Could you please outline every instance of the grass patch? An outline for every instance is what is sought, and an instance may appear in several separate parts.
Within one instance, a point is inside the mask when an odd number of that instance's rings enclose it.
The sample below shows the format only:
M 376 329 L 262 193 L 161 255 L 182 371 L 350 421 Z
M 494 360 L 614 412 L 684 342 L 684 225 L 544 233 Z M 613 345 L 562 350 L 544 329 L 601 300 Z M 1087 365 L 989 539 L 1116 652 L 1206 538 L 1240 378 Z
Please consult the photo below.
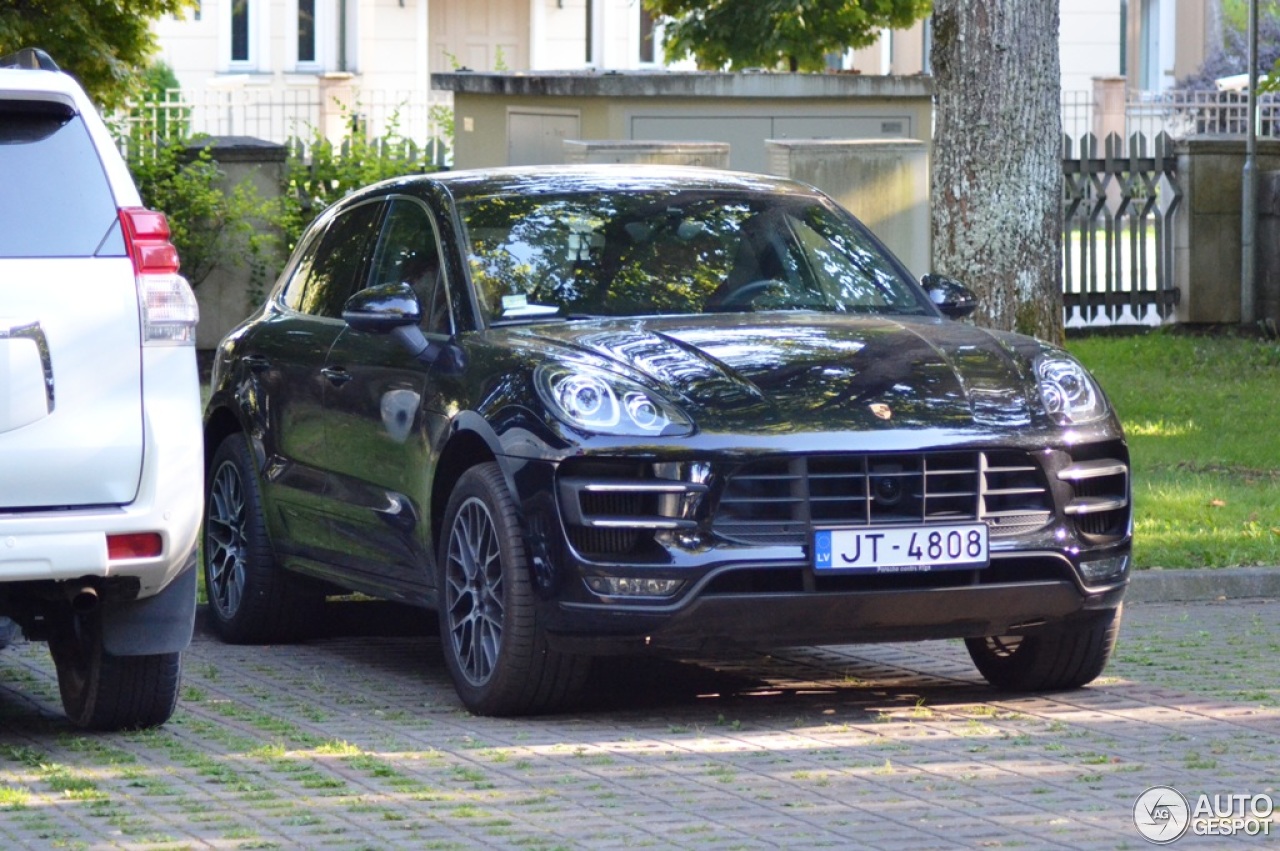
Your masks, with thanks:
M 1174 568 L 1280 564 L 1280 417 L 1275 411 L 1274 396 L 1280 384 L 1280 343 L 1232 335 L 1204 336 L 1157 332 L 1123 337 L 1090 337 L 1071 341 L 1070 348 L 1101 382 L 1125 425 L 1132 457 L 1135 519 L 1134 555 L 1136 566 Z

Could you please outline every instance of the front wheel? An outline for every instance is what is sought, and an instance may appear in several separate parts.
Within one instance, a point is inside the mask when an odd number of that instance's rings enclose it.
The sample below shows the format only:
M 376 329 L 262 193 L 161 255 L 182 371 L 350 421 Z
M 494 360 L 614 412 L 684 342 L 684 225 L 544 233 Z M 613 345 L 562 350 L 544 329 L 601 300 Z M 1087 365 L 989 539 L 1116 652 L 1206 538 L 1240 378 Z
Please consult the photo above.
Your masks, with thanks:
M 70 615 L 50 639 L 49 646 L 55 665 L 64 711 L 71 722 L 80 728 L 102 731 L 148 728 L 164 724 L 174 712 L 178 698 L 182 656 L 177 652 L 135 656 L 116 656 L 103 649 L 101 619 L 98 613 Z
M 1057 626 L 1018 636 L 994 636 L 966 640 L 966 646 L 975 665 L 987 681 L 998 688 L 1015 691 L 1051 691 L 1077 688 L 1085 685 L 1101 674 L 1113 652 L 1122 617 L 1122 606 L 1087 621 Z
M 440 631 L 446 663 L 460 698 L 471 713 L 500 716 L 548 712 L 565 707 L 579 697 L 589 669 L 589 658 L 557 652 L 548 646 L 547 638 L 538 621 L 528 562 L 513 500 L 497 464 L 489 463 L 470 468 L 458 481 L 446 508 L 439 558 Z

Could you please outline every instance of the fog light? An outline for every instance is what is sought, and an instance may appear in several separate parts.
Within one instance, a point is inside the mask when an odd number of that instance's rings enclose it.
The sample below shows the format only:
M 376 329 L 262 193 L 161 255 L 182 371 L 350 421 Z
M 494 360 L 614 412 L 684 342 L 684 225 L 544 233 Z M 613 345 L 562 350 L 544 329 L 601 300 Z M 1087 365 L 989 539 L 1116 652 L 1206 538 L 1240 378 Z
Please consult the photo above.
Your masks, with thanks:
M 1097 584 L 1121 579 L 1128 572 L 1129 562 L 1128 554 L 1081 562 L 1080 567 L 1082 573 L 1087 584 Z
M 598 594 L 610 596 L 643 597 L 668 597 L 676 593 L 683 584 L 683 580 L 621 577 L 623 578 L 605 577 L 588 577 L 587 582 L 590 589 Z

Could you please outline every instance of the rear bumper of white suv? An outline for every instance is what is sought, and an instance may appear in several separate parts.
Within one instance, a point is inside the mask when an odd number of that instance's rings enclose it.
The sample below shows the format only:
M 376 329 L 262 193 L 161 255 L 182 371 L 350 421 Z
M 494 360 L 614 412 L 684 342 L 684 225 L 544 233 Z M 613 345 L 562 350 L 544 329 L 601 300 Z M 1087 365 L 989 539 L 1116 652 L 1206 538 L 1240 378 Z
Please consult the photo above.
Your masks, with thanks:
M 203 491 L 200 403 L 194 349 L 189 346 L 143 347 L 143 374 L 144 452 L 137 498 L 128 505 L 78 508 L 58 511 L 24 511 L 0 513 L 0 582 L 12 593 L 12 583 L 136 578 L 138 599 L 157 594 L 191 564 L 198 538 Z M 159 556 L 113 560 L 108 557 L 108 536 L 154 532 L 163 540 Z

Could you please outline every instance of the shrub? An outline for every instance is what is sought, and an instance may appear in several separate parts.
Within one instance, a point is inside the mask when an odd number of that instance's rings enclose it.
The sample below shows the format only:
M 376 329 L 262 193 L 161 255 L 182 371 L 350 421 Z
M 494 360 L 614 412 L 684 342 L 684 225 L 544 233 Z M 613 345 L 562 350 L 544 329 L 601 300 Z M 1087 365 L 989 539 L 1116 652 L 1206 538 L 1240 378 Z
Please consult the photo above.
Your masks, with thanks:
M 279 223 L 285 236 L 287 247 L 292 250 L 306 225 L 326 207 L 359 188 L 384 179 L 438 170 L 442 158 L 441 143 L 435 139 L 422 146 L 400 134 L 397 120 L 392 117 L 383 136 L 369 138 L 360 121 L 348 115 L 346 137 L 336 145 L 315 128 L 309 140 L 294 139 L 290 144 L 283 209 Z

